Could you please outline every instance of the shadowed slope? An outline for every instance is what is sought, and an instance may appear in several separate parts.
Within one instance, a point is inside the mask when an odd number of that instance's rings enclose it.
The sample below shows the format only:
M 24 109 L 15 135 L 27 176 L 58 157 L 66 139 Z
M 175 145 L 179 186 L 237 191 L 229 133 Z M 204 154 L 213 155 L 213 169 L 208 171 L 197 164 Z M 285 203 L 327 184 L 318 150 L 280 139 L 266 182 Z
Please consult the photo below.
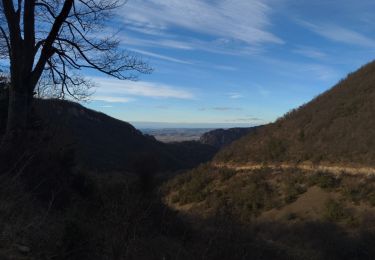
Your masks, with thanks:
M 137 163 L 144 161 L 154 171 L 171 171 L 180 169 L 193 167 L 200 163 L 211 159 L 216 150 L 212 147 L 195 142 L 188 142 L 172 144 L 165 144 L 155 140 L 152 136 L 144 135 L 130 124 L 110 117 L 102 113 L 91 110 L 73 102 L 56 100 L 35 100 L 34 108 L 35 112 L 35 118 L 33 121 L 33 128 L 37 129 L 37 134 L 42 137 L 41 147 L 47 146 L 62 149 L 70 149 L 74 151 L 77 163 L 85 168 L 102 171 L 104 170 L 113 171 L 119 170 L 132 171 Z M 42 128 L 43 134 L 39 134 Z

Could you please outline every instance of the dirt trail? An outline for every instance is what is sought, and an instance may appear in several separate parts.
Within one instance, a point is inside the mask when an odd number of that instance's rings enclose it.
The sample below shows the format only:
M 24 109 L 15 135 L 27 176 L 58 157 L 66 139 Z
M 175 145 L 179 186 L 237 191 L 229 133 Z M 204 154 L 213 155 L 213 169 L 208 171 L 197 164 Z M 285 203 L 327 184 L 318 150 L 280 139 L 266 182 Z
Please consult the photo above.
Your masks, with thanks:
M 329 172 L 333 174 L 342 174 L 342 173 L 354 175 L 375 175 L 375 168 L 369 167 L 347 167 L 343 166 L 325 165 L 301 164 L 289 164 L 285 163 L 275 164 L 241 164 L 227 163 L 223 164 L 213 163 L 213 167 L 223 167 L 231 169 L 238 171 L 245 170 L 253 170 L 260 169 L 265 167 L 277 169 L 284 169 L 282 170 L 291 169 L 295 169 L 295 168 L 307 171 L 313 171 L 311 172 L 322 171 Z

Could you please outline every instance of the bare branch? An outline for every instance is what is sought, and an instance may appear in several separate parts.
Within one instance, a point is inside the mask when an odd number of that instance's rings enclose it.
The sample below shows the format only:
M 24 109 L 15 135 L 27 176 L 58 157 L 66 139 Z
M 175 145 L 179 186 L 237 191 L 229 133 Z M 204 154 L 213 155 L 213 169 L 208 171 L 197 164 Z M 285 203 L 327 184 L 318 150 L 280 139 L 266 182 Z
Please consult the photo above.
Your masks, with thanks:
M 98 35 L 98 32 L 105 31 L 106 27 L 116 11 L 127 0 L 0 0 L 0 25 L 7 24 L 0 28 L 0 56 L 1 54 L 1 41 L 7 54 L 13 54 L 12 50 L 17 50 L 17 57 L 9 57 L 11 62 L 17 65 L 12 77 L 20 82 L 29 82 L 28 92 L 32 93 L 36 91 L 40 95 L 40 91 L 51 94 L 55 97 L 63 98 L 70 96 L 81 98 L 89 96 L 82 93 L 93 85 L 80 75 L 80 71 L 89 69 L 96 70 L 104 74 L 123 80 L 135 80 L 138 73 L 149 73 L 153 70 L 137 56 L 121 49 L 120 42 L 115 35 Z M 47 86 L 52 91 L 46 91 Z
M 0 31 L 2 35 L 6 45 L 8 53 L 10 53 L 11 48 L 10 45 L 9 39 L 4 28 L 0 26 Z M 2 57 L 3 52 L 4 51 L 0 50 L 0 54 Z M 2 48 L 1 45 L 0 48 Z

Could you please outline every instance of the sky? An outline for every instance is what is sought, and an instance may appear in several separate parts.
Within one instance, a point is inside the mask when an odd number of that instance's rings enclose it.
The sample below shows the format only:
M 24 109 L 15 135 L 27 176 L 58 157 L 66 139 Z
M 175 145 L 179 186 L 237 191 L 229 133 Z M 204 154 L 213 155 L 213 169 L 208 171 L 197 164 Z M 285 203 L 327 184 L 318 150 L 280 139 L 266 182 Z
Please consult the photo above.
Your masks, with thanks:
M 131 122 L 137 127 L 198 127 L 249 126 L 263 124 L 273 121 L 288 111 L 305 103 L 331 87 L 350 72 L 373 60 L 375 56 L 375 1 L 370 0 L 178 0 L 129 0 L 118 12 L 113 25 L 119 31 L 118 35 L 124 49 L 138 55 L 155 70 L 149 75 L 139 75 L 138 81 L 122 81 L 94 73 L 86 75 L 98 84 L 90 102 L 84 105 L 125 121 Z

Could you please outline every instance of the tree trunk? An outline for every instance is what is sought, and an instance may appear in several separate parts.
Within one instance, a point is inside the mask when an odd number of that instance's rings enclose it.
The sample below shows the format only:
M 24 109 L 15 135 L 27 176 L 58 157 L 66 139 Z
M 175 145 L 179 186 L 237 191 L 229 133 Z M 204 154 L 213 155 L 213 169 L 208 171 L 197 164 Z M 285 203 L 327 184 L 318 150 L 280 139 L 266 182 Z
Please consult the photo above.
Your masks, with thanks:
M 23 87 L 19 88 L 12 86 L 9 91 L 8 115 L 7 121 L 6 134 L 10 134 L 17 138 L 17 136 L 27 128 L 28 120 L 32 97 L 29 97 L 29 94 L 27 92 L 27 88 Z
M 9 96 L 7 91 L 5 90 L 1 91 L 0 89 L 0 136 L 2 136 L 5 132 L 5 131 L 7 123 L 8 103 L 8 100 Z
M 27 132 L 28 122 L 31 106 L 32 97 L 28 92 L 26 86 L 20 86 L 12 85 L 9 90 L 8 112 L 6 130 L 1 142 L 0 151 L 0 157 L 2 157 L 0 161 L 3 167 L 0 167 L 0 169 L 9 166 L 16 161 L 21 154 L 25 152 L 25 150 L 27 143 Z

